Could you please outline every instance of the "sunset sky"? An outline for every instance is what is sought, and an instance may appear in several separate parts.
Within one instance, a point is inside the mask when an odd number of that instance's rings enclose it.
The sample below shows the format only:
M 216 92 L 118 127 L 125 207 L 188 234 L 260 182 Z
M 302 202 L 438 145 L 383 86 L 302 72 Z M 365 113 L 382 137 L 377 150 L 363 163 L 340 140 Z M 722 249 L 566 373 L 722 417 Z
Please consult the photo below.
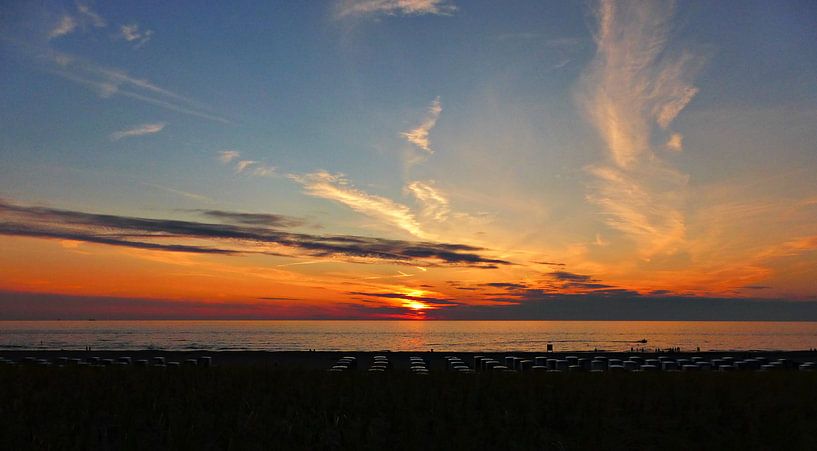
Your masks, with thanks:
M 356 318 L 817 319 L 817 1 L 556 2 L 432 0 L 345 0 L 296 2 L 6 2 L 0 12 L 0 319 L 85 318 Z

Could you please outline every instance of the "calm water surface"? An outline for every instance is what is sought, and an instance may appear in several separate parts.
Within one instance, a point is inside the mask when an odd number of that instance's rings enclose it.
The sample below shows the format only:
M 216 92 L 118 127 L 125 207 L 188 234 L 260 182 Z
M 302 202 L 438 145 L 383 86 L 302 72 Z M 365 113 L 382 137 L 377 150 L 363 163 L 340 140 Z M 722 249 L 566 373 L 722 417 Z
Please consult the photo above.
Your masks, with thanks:
M 553 343 L 556 350 L 628 350 L 632 347 L 665 348 L 678 346 L 683 349 L 720 350 L 803 350 L 817 347 L 817 322 L 637 322 L 615 321 L 5 321 L 0 323 L 0 349 L 82 349 L 90 345 L 93 349 L 234 350 L 304 350 L 312 348 L 320 350 L 382 350 L 405 351 L 434 349 L 440 351 L 535 351 L 544 349 L 547 343 Z M 647 344 L 637 342 L 646 338 Z

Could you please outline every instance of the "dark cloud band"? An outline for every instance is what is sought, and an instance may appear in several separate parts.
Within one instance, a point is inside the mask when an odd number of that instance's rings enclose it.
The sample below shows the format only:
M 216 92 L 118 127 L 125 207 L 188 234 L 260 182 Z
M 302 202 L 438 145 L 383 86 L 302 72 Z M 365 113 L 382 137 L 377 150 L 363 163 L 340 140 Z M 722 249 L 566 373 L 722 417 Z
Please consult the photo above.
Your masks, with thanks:
M 72 240 L 117 246 L 165 251 L 232 255 L 258 253 L 281 255 L 267 248 L 272 245 L 288 248 L 310 256 L 338 256 L 359 259 L 375 259 L 407 264 L 422 262 L 425 266 L 450 265 L 490 268 L 511 264 L 507 261 L 483 256 L 484 249 L 460 244 L 407 241 L 349 235 L 318 235 L 281 231 L 280 227 L 297 225 L 290 218 L 276 215 L 261 215 L 215 211 L 207 213 L 239 224 L 208 223 L 165 219 L 154 219 L 92 213 L 41 207 L 24 206 L 0 200 L 0 234 L 18 236 Z M 213 246 L 204 246 L 165 242 L 186 239 L 205 240 L 212 242 Z M 263 227 L 252 225 L 263 220 L 272 221 L 274 226 Z

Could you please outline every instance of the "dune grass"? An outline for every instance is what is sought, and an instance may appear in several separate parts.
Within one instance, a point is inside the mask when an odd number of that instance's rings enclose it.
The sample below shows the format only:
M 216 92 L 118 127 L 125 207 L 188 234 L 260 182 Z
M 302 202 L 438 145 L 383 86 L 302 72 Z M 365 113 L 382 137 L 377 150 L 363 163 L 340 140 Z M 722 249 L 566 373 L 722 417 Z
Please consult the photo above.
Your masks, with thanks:
M 817 373 L 748 373 L 459 375 L 441 372 L 422 377 L 400 372 L 378 375 L 362 373 L 343 374 L 253 366 L 166 369 L 150 368 L 45 368 L 40 367 L 0 367 L 0 433 L 5 449 L 524 449 L 817 449 Z

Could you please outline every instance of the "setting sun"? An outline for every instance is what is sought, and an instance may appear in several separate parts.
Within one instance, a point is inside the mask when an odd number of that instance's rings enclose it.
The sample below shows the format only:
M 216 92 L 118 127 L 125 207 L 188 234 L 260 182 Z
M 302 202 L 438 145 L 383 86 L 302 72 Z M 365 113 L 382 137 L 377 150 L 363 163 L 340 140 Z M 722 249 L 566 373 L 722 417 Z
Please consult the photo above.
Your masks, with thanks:
M 404 306 L 413 310 L 422 310 L 430 308 L 429 306 L 421 302 L 417 301 L 407 301 L 404 305 Z

